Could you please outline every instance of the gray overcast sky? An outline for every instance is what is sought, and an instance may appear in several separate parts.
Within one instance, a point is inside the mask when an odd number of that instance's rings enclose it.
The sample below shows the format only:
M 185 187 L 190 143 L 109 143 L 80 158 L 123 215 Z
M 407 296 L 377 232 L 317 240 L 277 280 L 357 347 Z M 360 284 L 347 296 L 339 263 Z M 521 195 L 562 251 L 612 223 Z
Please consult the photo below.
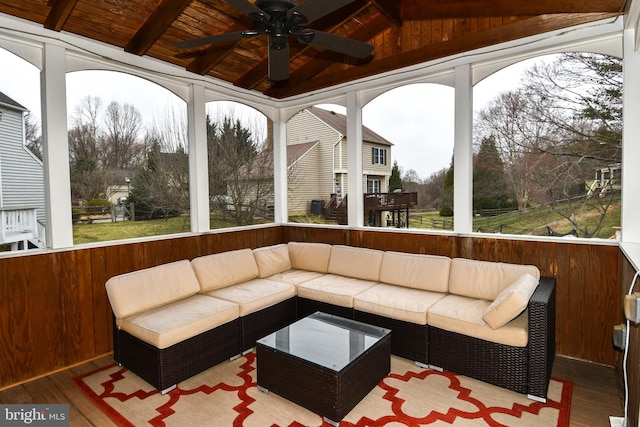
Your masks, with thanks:
M 433 84 L 416 84 L 395 89 L 379 96 L 363 108 L 363 124 L 394 143 L 392 157 L 404 171 L 412 169 L 424 178 L 439 170 L 449 166 L 453 150 L 454 88 Z M 72 113 L 81 98 L 89 94 L 101 98 L 105 107 L 113 100 L 134 105 L 142 113 L 145 123 L 150 123 L 155 119 L 162 117 L 170 105 L 185 105 L 169 91 L 143 79 L 136 78 L 126 74 L 102 71 L 69 72 L 67 79 L 68 112 Z M 38 69 L 0 47 L 0 90 L 33 112 L 39 122 L 40 114 L 39 74 Z M 474 88 L 474 106 L 476 111 L 501 92 L 516 87 L 525 68 L 533 64 L 536 60 L 529 60 L 509 67 L 483 80 Z M 241 107 L 235 107 L 233 112 L 248 117 L 252 115 Z M 335 107 L 336 111 L 344 113 L 344 108 Z

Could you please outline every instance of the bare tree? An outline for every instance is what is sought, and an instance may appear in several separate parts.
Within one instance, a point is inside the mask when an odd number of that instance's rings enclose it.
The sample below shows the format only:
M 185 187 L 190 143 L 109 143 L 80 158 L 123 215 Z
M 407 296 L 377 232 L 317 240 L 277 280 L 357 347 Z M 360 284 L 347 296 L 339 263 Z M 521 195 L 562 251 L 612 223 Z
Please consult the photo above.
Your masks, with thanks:
M 165 218 L 182 214 L 189 211 L 189 171 L 187 133 L 187 119 L 184 113 L 168 108 L 164 113 L 163 119 L 154 121 L 152 128 L 147 132 L 144 142 L 146 149 L 146 165 L 133 179 L 129 202 L 135 203 L 136 219 Z
M 139 141 L 140 133 L 142 129 L 142 118 L 140 112 L 132 105 L 126 103 L 122 104 L 112 101 L 106 108 L 104 121 L 106 129 L 106 135 L 103 148 L 105 155 L 105 167 L 120 169 L 131 169 L 140 165 L 143 161 L 144 145 Z
M 37 158 L 41 160 L 43 159 L 42 142 L 42 138 L 40 134 L 40 128 L 39 124 L 33 117 L 32 113 L 28 113 L 24 115 L 25 131 L 25 142 L 26 146 Z
M 268 215 L 273 201 L 273 152 L 266 139 L 261 140 L 255 139 L 259 132 L 257 124 L 247 126 L 231 113 L 227 112 L 218 116 L 215 120 L 207 116 L 208 145 L 210 192 L 213 199 L 224 196 L 229 202 L 230 210 L 224 213 L 231 216 L 234 222 L 239 225 L 250 224 L 254 222 L 256 217 Z
M 69 153 L 72 164 L 76 162 L 82 162 L 91 161 L 95 163 L 95 167 L 103 166 L 103 157 L 101 151 L 102 141 L 104 137 L 102 130 L 100 128 L 100 117 L 102 102 L 99 97 L 85 96 L 75 108 L 71 123 L 72 125 L 69 131 Z
M 479 113 L 476 129 L 476 138 L 494 137 L 505 166 L 505 174 L 517 197 L 519 208 L 524 208 L 530 200 L 549 205 L 567 220 L 581 236 L 590 237 L 598 231 L 615 197 L 616 182 L 610 180 L 595 198 L 586 191 L 586 182 L 592 179 L 598 169 L 614 166 L 620 162 L 621 132 L 622 73 L 621 60 L 603 55 L 570 53 L 561 55 L 553 62 L 541 63 L 528 70 L 523 87 L 500 95 L 485 109 Z
M 536 191 L 531 176 L 541 170 L 540 157 L 532 154 L 539 153 L 541 144 L 553 133 L 553 128 L 545 123 L 531 119 L 532 104 L 522 88 L 500 94 L 487 107 L 479 112 L 476 122 L 474 135 L 476 139 L 475 143 L 478 148 L 483 141 L 490 139 L 494 141 L 504 164 L 505 179 L 510 188 L 510 192 L 515 195 L 519 210 L 528 207 L 532 191 Z

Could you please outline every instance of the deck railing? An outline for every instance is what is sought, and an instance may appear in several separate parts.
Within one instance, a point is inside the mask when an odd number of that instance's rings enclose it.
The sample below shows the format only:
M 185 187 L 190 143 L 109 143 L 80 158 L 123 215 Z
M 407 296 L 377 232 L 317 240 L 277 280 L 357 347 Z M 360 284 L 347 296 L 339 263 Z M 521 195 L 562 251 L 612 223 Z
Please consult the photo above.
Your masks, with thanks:
M 417 202 L 417 192 L 392 192 L 390 193 L 370 193 L 364 194 L 365 210 L 375 209 L 376 210 L 385 210 L 404 209 L 416 206 Z
M 23 207 L 0 207 L 0 244 L 14 243 L 22 241 L 32 240 L 38 238 L 38 228 L 36 211 L 35 207 Z

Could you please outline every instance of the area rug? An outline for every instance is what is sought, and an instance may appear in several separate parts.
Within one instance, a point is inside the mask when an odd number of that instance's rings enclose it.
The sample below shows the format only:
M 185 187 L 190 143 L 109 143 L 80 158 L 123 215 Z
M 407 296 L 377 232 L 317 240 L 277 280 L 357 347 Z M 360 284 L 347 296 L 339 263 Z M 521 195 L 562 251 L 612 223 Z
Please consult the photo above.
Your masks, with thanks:
M 163 395 L 127 369 L 116 365 L 111 365 L 74 378 L 74 383 L 119 426 L 190 426 L 279 427 L 330 427 L 321 417 L 273 393 L 264 393 L 258 390 L 256 383 L 256 353 L 250 353 L 233 361 L 224 362 L 179 384 L 177 388 Z M 391 373 L 354 408 L 340 423 L 341 427 L 410 426 L 555 426 L 566 427 L 569 423 L 572 383 L 552 378 L 546 404 L 532 401 L 523 395 L 459 375 L 420 368 L 410 361 L 392 356 Z

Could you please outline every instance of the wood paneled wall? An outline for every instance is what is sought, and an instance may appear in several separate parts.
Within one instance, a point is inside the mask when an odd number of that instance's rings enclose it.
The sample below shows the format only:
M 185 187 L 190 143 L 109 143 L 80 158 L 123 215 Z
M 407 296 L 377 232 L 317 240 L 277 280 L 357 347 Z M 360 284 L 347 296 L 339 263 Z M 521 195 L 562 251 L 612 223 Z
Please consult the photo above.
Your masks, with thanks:
M 344 227 L 323 228 L 310 226 L 287 225 L 217 232 L 203 235 L 187 235 L 141 242 L 113 244 L 97 247 L 0 257 L 0 389 L 8 386 L 70 366 L 110 352 L 112 348 L 111 313 L 103 283 L 111 276 L 172 261 L 241 248 L 253 248 L 295 240 L 339 244 L 398 251 L 537 265 L 544 275 L 557 277 L 558 283 L 557 353 L 613 365 L 617 362 L 619 355 L 613 348 L 611 333 L 613 325 L 620 323 L 620 252 L 617 247 L 566 242 L 538 242 L 492 238 L 446 236 L 420 233 L 367 230 L 351 230 Z
M 640 325 L 630 322 L 629 333 L 629 348 L 627 360 L 627 381 L 629 389 L 629 400 L 628 420 L 627 427 L 638 427 L 638 422 L 640 415 Z M 628 292 L 636 271 L 626 257 L 622 257 L 621 265 L 620 300 L 622 301 L 624 297 Z M 621 386 L 624 391 L 624 380 L 622 368 L 622 356 L 618 365 L 621 382 Z M 635 292 L 640 291 L 640 278 L 634 288 Z M 621 310 L 621 322 L 624 322 L 624 314 Z

